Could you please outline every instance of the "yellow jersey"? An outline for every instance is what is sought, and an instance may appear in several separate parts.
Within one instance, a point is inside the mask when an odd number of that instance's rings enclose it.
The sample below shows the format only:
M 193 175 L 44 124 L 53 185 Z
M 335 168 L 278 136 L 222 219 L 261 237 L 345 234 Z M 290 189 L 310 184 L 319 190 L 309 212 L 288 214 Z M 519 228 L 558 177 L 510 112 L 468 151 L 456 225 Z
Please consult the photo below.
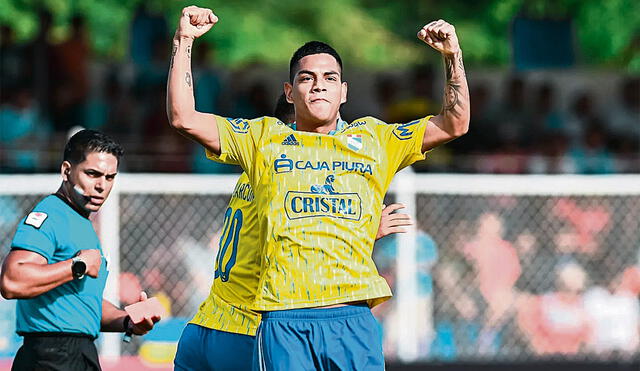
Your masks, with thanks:
M 372 307 L 388 299 L 392 293 L 384 278 L 379 275 L 372 259 L 372 251 L 384 196 L 396 172 L 412 163 L 425 157 L 421 150 L 424 133 L 429 117 L 402 124 L 388 124 L 372 117 L 362 118 L 339 126 L 334 135 L 297 131 L 275 118 L 265 117 L 251 120 L 215 117 L 220 137 L 221 151 L 220 157 L 208 151 L 207 157 L 220 162 L 239 164 L 246 172 L 255 196 L 260 247 L 258 255 L 260 276 L 251 309 L 265 311 L 322 306 L 364 300 Z
M 260 321 L 260 315 L 248 308 L 253 302 L 258 285 L 260 264 L 257 219 L 253 191 L 245 172 L 240 177 L 233 191 L 229 205 L 225 212 L 223 225 L 218 252 L 215 262 L 214 280 L 208 298 L 201 304 L 197 313 L 190 322 L 208 328 L 223 331 L 254 336 Z

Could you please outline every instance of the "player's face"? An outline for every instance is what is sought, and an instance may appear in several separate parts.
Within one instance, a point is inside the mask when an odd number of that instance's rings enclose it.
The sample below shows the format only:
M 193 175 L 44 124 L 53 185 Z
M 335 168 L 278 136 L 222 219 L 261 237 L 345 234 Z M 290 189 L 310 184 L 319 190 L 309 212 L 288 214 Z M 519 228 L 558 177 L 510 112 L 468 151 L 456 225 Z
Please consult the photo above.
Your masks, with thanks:
M 337 120 L 340 105 L 346 101 L 347 89 L 347 83 L 341 81 L 341 69 L 335 58 L 327 53 L 304 56 L 298 63 L 298 69 L 294 77 L 293 85 L 285 82 L 285 93 L 289 102 L 295 105 L 296 121 L 312 124 L 324 124 Z
M 92 152 L 87 154 L 86 159 L 78 164 L 73 165 L 66 161 L 62 165 L 63 178 L 66 182 L 67 186 L 67 194 L 71 201 L 79 208 L 89 213 L 98 211 L 109 195 L 113 185 L 117 173 L 118 161 L 114 155 L 102 152 Z

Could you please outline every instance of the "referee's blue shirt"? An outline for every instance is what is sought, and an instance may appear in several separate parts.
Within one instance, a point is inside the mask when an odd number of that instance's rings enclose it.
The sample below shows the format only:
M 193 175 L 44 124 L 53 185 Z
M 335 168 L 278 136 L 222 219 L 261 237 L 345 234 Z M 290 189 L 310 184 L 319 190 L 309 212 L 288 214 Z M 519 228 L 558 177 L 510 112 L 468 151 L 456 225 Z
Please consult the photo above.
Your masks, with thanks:
M 86 276 L 82 279 L 70 281 L 32 299 L 17 299 L 17 333 L 50 332 L 79 333 L 97 337 L 100 331 L 100 322 L 102 315 L 102 299 L 108 273 L 106 260 L 103 256 L 98 278 Z M 99 240 L 90 220 L 84 217 L 65 201 L 54 194 L 46 197 L 37 204 L 30 214 L 23 218 L 19 224 L 12 242 L 12 248 L 32 251 L 41 255 L 51 264 L 70 259 L 80 250 L 97 249 L 102 253 Z

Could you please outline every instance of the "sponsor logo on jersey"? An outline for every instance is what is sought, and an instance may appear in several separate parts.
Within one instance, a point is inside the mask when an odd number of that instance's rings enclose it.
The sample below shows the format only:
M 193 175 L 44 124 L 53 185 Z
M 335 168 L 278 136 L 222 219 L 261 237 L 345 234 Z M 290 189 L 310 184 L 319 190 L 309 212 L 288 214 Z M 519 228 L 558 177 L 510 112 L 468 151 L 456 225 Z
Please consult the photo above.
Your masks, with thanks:
M 412 138 L 415 129 L 416 129 L 417 125 L 421 120 L 415 120 L 410 122 L 402 124 L 394 124 L 395 128 L 393 130 L 393 134 L 400 140 L 407 140 Z
M 331 171 L 336 171 L 357 172 L 363 174 L 368 174 L 372 175 L 372 165 L 359 162 L 337 161 L 315 161 L 301 160 L 295 161 L 286 157 L 286 154 L 281 154 L 280 158 L 279 158 L 274 161 L 274 171 L 278 174 L 291 172 L 295 169 L 300 170 Z
M 335 180 L 335 175 L 330 175 L 325 178 L 325 183 L 320 185 L 312 185 L 309 192 L 293 191 L 286 192 L 285 201 L 285 209 L 287 216 L 290 220 L 318 217 L 328 217 L 351 220 L 360 220 L 362 212 L 361 197 L 356 193 L 341 193 L 336 191 L 333 184 Z
M 299 146 L 300 144 L 294 135 L 295 134 L 291 134 L 285 138 L 282 143 L 282 145 L 286 145 Z
M 366 121 L 362 120 L 364 121 L 356 121 L 345 125 L 340 132 L 342 133 L 352 128 L 364 125 L 366 125 Z
M 348 148 L 354 151 L 358 151 L 362 149 L 363 145 L 362 135 L 358 134 L 351 134 L 347 135 L 347 144 Z
M 227 118 L 227 120 L 231 125 L 232 131 L 236 133 L 242 134 L 246 134 L 248 132 L 249 128 L 249 122 L 246 120 L 238 118 L 237 119 Z

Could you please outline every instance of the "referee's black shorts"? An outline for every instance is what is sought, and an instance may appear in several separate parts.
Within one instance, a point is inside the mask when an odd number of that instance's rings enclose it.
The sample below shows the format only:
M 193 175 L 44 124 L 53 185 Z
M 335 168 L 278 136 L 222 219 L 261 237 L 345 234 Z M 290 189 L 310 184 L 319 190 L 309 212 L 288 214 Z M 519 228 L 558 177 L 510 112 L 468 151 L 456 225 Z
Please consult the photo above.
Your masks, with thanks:
M 12 371 L 70 371 L 101 370 L 93 337 L 88 335 L 55 333 L 32 333 L 28 334 L 20 334 L 24 336 L 24 343 L 17 353 L 12 366 Z

